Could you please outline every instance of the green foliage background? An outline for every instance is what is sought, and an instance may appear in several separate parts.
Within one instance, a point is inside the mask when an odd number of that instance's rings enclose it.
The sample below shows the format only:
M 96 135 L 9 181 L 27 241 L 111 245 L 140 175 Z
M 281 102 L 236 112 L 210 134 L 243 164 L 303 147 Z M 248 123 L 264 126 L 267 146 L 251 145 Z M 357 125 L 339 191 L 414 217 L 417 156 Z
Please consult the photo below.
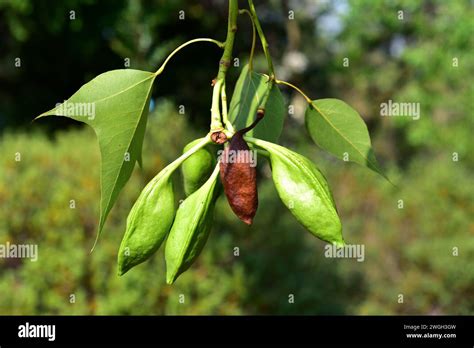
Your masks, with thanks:
M 474 314 L 474 228 L 473 85 L 470 78 L 474 71 L 472 1 L 347 1 L 324 2 L 302 1 L 294 8 L 296 21 L 288 25 L 285 15 L 289 5 L 285 0 L 261 4 L 262 20 L 281 72 L 315 98 L 333 97 L 345 100 L 365 116 L 379 159 L 397 188 L 363 168 L 337 160 L 317 149 L 305 132 L 298 106 L 301 100 L 289 90 L 282 90 L 297 112 L 287 118 L 282 139 L 283 144 L 314 159 L 332 186 L 347 242 L 365 245 L 365 261 L 324 258 L 324 244 L 303 230 L 278 199 L 266 160 L 260 159 L 259 206 L 254 226 L 248 228 L 238 221 L 222 197 L 217 204 L 217 222 L 199 260 L 172 286 L 166 285 L 162 248 L 153 258 L 120 278 L 116 274 L 116 255 L 124 230 L 126 216 L 141 189 L 156 173 L 179 154 L 186 143 L 203 134 L 208 123 L 211 88 L 205 88 L 217 70 L 219 52 L 211 47 L 189 48 L 168 67 L 172 70 L 159 77 L 154 93 L 155 108 L 150 115 L 145 139 L 143 171 L 137 168 L 108 219 L 103 234 L 94 252 L 89 254 L 97 229 L 99 209 L 99 148 L 93 131 L 68 121 L 47 120 L 30 124 L 32 118 L 71 95 L 80 85 L 102 71 L 123 67 L 123 58 L 130 57 L 133 68 L 153 70 L 175 44 L 198 35 L 224 37 L 226 6 L 220 1 L 187 2 L 183 1 L 61 1 L 53 9 L 39 1 L 0 2 L 0 33 L 3 44 L 0 65 L 0 243 L 39 244 L 39 261 L 24 259 L 0 259 L 0 314 Z M 420 120 L 403 117 L 380 117 L 380 103 L 388 100 L 421 103 Z M 249 50 L 248 23 L 241 18 L 236 55 L 244 62 Z M 309 63 L 305 72 L 293 71 L 284 58 L 290 47 L 304 55 Z M 176 178 L 177 199 L 184 198 L 178 173 Z M 23 69 L 13 68 L 13 57 L 22 57 Z M 177 20 L 177 11 L 184 9 L 188 19 L 182 23 Z M 75 9 L 79 21 L 68 21 L 69 9 Z M 263 71 L 265 61 L 259 55 L 255 66 Z M 187 107 L 184 115 L 177 113 L 180 103 Z M 397 19 L 399 9 L 404 10 L 404 21 Z M 344 57 L 350 57 L 349 68 L 342 65 Z M 452 67 L 453 58 L 458 57 L 459 67 Z M 287 301 L 290 294 L 295 296 L 294 304 Z M 230 78 L 237 76 L 239 70 L 234 68 Z M 21 153 L 21 162 L 14 161 L 17 153 Z M 181 294 L 185 296 L 185 304 L 178 302 Z M 70 200 L 75 200 L 75 209 L 70 209 Z M 41 21 L 47 13 L 51 20 Z M 234 256 L 236 246 L 241 255 Z

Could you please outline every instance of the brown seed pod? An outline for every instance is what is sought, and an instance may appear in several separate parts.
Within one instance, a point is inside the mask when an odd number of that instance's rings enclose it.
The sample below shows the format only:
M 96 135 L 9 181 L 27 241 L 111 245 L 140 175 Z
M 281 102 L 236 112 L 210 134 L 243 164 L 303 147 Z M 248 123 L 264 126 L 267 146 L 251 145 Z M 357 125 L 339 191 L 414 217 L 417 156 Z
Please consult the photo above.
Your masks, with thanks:
M 246 224 L 251 225 L 258 206 L 258 192 L 257 194 L 256 168 L 252 163 L 256 159 L 251 159 L 253 155 L 243 136 L 246 132 L 255 127 L 258 122 L 263 118 L 263 113 L 259 113 L 255 122 L 250 126 L 235 133 L 230 141 L 229 145 L 224 150 L 221 156 L 220 167 L 220 177 L 230 206 L 236 215 Z

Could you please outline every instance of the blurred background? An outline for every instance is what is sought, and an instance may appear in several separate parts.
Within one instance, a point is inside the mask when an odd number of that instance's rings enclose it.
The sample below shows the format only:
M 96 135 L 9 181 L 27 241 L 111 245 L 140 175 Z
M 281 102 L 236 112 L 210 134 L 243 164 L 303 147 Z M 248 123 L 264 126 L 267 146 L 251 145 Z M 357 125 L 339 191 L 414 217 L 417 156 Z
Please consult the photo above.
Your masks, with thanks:
M 176 45 L 195 37 L 225 38 L 228 2 L 221 0 L 185 1 L 10 0 L 0 2 L 0 243 L 39 244 L 38 262 L 22 259 L 0 259 L 0 314 L 355 314 L 474 314 L 474 167 L 473 142 L 474 2 L 465 0 L 330 1 L 292 0 L 258 1 L 257 7 L 277 68 L 277 76 L 300 86 L 314 99 L 328 97 L 343 99 L 359 111 L 367 123 L 379 161 L 397 188 L 368 170 L 325 154 L 312 143 L 304 127 L 304 101 L 291 90 L 281 89 L 295 111 L 287 117 L 281 143 L 315 160 L 332 187 L 343 225 L 344 237 L 351 244 L 365 244 L 365 260 L 324 258 L 324 244 L 304 230 L 281 203 L 274 189 L 267 162 L 260 161 L 259 196 L 260 202 L 254 226 L 248 228 L 235 217 L 222 196 L 217 205 L 215 227 L 198 261 L 171 286 L 166 285 L 163 247 L 152 259 L 119 278 L 116 274 L 116 257 L 129 210 L 146 182 L 179 154 L 186 143 L 208 131 L 211 92 L 210 81 L 216 75 L 221 52 L 213 44 L 192 45 L 179 53 L 156 82 L 144 145 L 144 170 L 136 170 L 111 213 L 95 252 L 89 253 L 96 234 L 99 215 L 99 148 L 93 130 L 66 118 L 48 118 L 32 123 L 32 119 L 72 95 L 80 86 L 104 71 L 122 68 L 127 58 L 131 68 L 154 71 Z M 421 117 L 380 117 L 380 104 L 387 101 L 420 103 Z M 249 18 L 241 15 L 234 54 L 245 65 L 252 42 Z M 265 59 L 258 48 L 255 70 L 265 72 Z M 228 77 L 229 95 L 240 69 L 232 67 Z M 179 172 L 176 176 L 177 198 L 184 198 Z M 180 104 L 185 107 L 185 114 L 178 113 Z

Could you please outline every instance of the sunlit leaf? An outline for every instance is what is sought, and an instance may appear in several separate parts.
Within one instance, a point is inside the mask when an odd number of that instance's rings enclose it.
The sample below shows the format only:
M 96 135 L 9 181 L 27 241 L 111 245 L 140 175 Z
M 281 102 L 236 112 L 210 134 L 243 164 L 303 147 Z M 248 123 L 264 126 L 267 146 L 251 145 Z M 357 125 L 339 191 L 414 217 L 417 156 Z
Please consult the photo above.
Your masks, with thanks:
M 306 111 L 306 126 L 314 142 L 323 149 L 331 153 L 340 159 L 347 161 L 351 161 L 367 167 L 385 177 L 378 164 L 372 149 L 369 133 L 365 123 L 357 111 L 341 100 L 335 99 L 320 99 L 312 102 L 308 107 Z
M 116 200 L 119 193 L 130 177 L 137 160 L 141 164 L 141 154 L 152 85 L 156 76 L 152 73 L 138 70 L 125 69 L 109 71 L 98 76 L 83 86 L 64 103 L 49 111 L 42 114 L 37 118 L 48 116 L 62 116 L 86 123 L 93 128 L 98 138 L 101 154 L 101 197 L 99 231 L 98 236 L 104 225 L 107 216 Z

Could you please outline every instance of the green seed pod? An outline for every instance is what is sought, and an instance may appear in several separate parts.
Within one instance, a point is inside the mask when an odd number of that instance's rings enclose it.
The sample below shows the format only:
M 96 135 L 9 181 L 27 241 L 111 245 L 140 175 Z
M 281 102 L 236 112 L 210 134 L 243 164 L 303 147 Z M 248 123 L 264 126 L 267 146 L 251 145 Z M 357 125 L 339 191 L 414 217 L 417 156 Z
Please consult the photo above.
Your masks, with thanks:
M 341 246 L 345 244 L 342 235 L 342 227 L 331 192 L 325 178 L 315 165 L 307 158 L 283 147 L 272 143 L 252 138 L 251 142 L 269 152 L 272 169 L 272 175 L 276 188 L 281 199 L 298 221 L 310 231 L 315 236 L 327 242 Z
M 173 187 L 170 178 L 171 172 L 163 170 L 155 178 L 151 180 L 143 190 L 128 215 L 126 231 L 120 246 L 118 257 L 118 274 L 122 275 L 132 268 L 148 259 L 161 245 L 172 225 L 175 213 Z
M 184 189 L 187 196 L 188 196 L 197 190 L 204 184 L 211 174 L 216 162 L 215 157 L 208 148 L 204 147 L 199 150 L 189 157 L 182 165 L 182 170 L 184 185 Z M 186 152 L 198 143 L 201 139 L 196 139 L 184 147 L 183 152 Z
M 212 226 L 214 207 L 217 196 L 215 190 L 217 176 L 219 172 L 219 166 L 216 166 L 211 176 L 204 185 L 184 200 L 179 207 L 165 247 L 165 256 L 167 271 L 167 283 L 172 284 L 177 278 L 182 273 L 191 266 L 200 253 L 206 242 Z

